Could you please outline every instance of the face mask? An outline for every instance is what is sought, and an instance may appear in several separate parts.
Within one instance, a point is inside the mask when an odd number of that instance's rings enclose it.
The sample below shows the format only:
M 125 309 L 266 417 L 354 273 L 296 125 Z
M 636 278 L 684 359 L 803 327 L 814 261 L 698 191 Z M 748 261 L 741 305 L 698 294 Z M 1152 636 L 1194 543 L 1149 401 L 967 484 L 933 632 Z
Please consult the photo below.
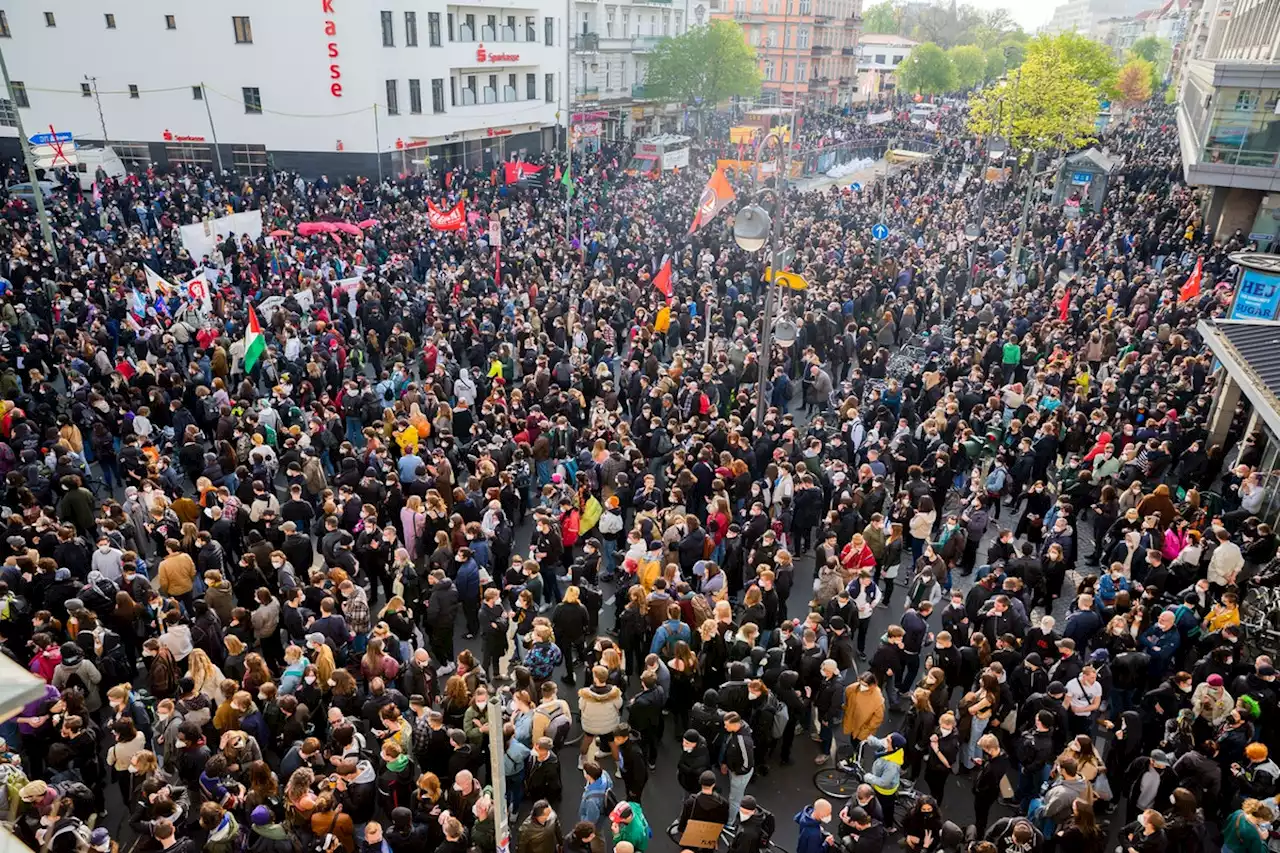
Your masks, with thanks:
M 757 692 L 749 692 L 749 696 L 750 700 L 754 700 L 759 699 L 761 694 Z
M 940 731 L 943 736 L 948 736 L 953 732 L 953 728 L 944 727 L 940 727 Z
M 104 554 L 108 553 L 111 549 L 109 544 L 106 544 L 99 546 L 100 552 Z
M 272 564 L 275 568 L 279 569 L 283 567 L 284 563 L 283 561 L 273 561 Z
M 483 701 L 477 701 L 476 707 L 481 710 L 485 710 L 488 704 L 487 699 Z
M 316 683 L 317 677 L 315 676 L 307 676 L 303 679 L 308 685 L 312 685 Z
M 743 822 L 748 820 L 752 817 L 754 813 L 746 811 L 740 809 L 739 812 L 740 817 L 739 826 Z

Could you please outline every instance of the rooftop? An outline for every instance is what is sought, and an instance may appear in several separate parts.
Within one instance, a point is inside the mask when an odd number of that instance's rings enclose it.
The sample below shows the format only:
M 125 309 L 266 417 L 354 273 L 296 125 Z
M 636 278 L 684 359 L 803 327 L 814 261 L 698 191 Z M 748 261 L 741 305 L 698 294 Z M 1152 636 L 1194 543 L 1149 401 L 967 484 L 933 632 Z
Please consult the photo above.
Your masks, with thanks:
M 1260 320 L 1215 320 L 1201 320 L 1198 326 L 1211 350 L 1222 362 L 1273 431 L 1280 427 L 1280 323 Z
M 914 46 L 920 43 L 907 37 L 894 34 L 868 34 L 864 33 L 859 38 L 859 43 L 872 45 L 893 45 Z

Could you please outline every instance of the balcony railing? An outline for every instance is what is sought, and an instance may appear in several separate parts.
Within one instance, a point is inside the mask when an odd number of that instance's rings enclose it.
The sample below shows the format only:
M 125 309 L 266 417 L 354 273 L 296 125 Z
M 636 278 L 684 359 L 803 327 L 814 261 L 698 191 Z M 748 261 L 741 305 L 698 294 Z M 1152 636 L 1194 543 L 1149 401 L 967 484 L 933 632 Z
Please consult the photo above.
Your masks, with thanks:
M 575 95 L 578 100 L 599 100 L 600 92 L 599 87 L 583 87 L 575 90 Z
M 840 85 L 849 85 L 854 81 L 854 77 L 847 75 L 841 75 L 838 79 Z
M 841 49 L 841 55 L 848 57 L 855 56 L 857 53 L 857 47 L 847 46 L 842 48 Z
M 817 14 L 813 16 L 815 25 L 828 25 L 832 22 L 833 18 L 832 16 L 824 14 Z
M 599 50 L 599 34 L 595 33 L 585 33 L 574 36 L 574 49 L 581 51 L 594 52 Z
M 862 16 L 851 16 L 844 20 L 843 26 L 850 29 L 859 29 L 862 25 Z
M 816 44 L 811 47 L 811 54 L 814 56 L 830 56 L 833 52 L 833 48 L 828 45 L 816 45 Z
M 643 99 L 647 98 L 646 88 L 644 84 L 633 84 L 631 88 L 631 94 L 633 99 Z
M 636 51 L 648 52 L 654 49 L 663 40 L 663 36 L 650 35 L 648 36 L 637 36 L 632 38 L 632 49 Z

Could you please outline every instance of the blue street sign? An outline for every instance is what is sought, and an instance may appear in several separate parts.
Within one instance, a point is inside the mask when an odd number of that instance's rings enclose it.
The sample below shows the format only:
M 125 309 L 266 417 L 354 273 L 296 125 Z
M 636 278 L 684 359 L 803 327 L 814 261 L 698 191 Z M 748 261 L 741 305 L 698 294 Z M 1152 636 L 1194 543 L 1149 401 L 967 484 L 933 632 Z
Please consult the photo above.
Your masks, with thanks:
M 850 184 L 850 189 L 855 192 L 859 192 L 864 188 L 860 182 L 855 181 Z
M 889 229 L 882 223 L 878 223 L 872 227 L 871 234 L 874 240 L 879 241 L 885 240 L 889 234 Z
M 34 145 L 46 145 L 58 142 L 64 143 L 73 141 L 73 134 L 69 131 L 62 131 L 54 133 L 43 133 L 34 135 L 29 138 L 30 143 Z

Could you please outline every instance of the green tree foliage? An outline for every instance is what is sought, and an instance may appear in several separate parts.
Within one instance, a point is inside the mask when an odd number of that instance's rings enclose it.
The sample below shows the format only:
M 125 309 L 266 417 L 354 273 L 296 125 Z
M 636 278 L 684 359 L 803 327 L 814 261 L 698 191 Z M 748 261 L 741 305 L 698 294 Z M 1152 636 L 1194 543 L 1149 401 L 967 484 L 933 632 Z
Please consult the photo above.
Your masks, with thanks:
M 984 81 L 986 74 L 986 57 L 981 48 L 973 45 L 965 45 L 950 49 L 947 54 L 955 70 L 956 82 L 957 87 L 961 89 L 971 89 Z
M 989 82 L 998 78 L 1006 72 L 1006 58 L 1004 53 L 999 47 L 992 47 L 984 52 L 986 67 L 985 66 L 984 80 Z
M 1115 87 L 1118 69 L 1111 50 L 1104 45 L 1075 32 L 1066 32 L 1053 36 L 1043 35 L 1031 40 L 1027 50 L 1027 61 L 1040 52 L 1059 52 L 1070 68 L 1069 74 L 1096 88 L 1104 97 L 1115 97 L 1118 93 Z
M 884 0 L 866 8 L 863 14 L 863 32 L 873 34 L 897 34 L 899 30 L 899 17 L 890 0 Z
M 1135 56 L 1119 70 L 1116 84 L 1120 100 L 1125 105 L 1131 107 L 1148 100 L 1151 96 L 1153 91 L 1152 80 L 1154 65 L 1149 61 Z
M 916 46 L 898 68 L 896 75 L 899 86 L 907 91 L 925 94 L 938 94 L 954 90 L 956 86 L 956 70 L 949 56 L 936 43 L 924 43 Z
M 686 104 L 701 103 L 716 104 L 732 96 L 753 97 L 761 90 L 761 75 L 756 63 L 755 51 L 747 44 L 742 28 L 732 21 L 716 20 L 707 25 L 691 28 L 683 35 L 662 40 L 651 54 L 644 83 L 648 96 Z
M 1092 141 L 1099 101 L 1099 89 L 1081 76 L 1075 58 L 1068 51 L 1068 45 L 1055 39 L 1037 39 L 1037 44 L 1016 73 L 970 98 L 969 127 L 978 136 L 990 133 L 1007 138 L 1015 150 L 1074 149 Z
M 1132 55 L 1158 65 L 1171 51 L 1171 47 L 1167 41 L 1153 35 L 1148 35 L 1134 42 L 1130 49 Z

